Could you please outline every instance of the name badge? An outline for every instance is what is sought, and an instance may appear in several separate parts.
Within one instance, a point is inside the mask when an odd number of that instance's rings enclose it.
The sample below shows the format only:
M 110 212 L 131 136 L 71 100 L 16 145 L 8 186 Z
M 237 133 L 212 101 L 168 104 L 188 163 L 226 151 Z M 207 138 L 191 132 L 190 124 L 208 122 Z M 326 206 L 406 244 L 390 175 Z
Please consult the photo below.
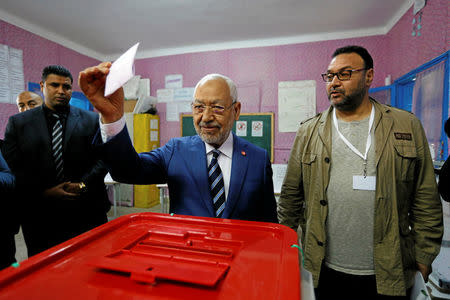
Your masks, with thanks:
M 355 176 L 357 175 L 353 176 L 353 189 L 358 190 L 375 190 L 376 188 L 376 176 L 365 176 L 367 177 L 361 176 Z

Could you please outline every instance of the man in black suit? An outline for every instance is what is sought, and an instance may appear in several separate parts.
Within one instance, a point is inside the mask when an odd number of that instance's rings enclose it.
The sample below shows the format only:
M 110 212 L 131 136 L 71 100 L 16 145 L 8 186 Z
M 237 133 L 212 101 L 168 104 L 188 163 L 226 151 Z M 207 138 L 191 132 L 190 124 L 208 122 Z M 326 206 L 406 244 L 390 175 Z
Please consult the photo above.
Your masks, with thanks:
M 17 192 L 14 199 L 22 228 L 29 256 L 36 254 L 106 222 L 107 218 L 106 214 L 110 207 L 103 179 L 107 172 L 102 162 L 98 160 L 91 142 L 98 129 L 98 114 L 68 105 L 71 98 L 73 78 L 69 71 L 63 67 L 53 65 L 44 68 L 40 85 L 44 96 L 44 104 L 40 107 L 10 117 L 6 128 L 4 146 L 4 156 L 16 178 Z

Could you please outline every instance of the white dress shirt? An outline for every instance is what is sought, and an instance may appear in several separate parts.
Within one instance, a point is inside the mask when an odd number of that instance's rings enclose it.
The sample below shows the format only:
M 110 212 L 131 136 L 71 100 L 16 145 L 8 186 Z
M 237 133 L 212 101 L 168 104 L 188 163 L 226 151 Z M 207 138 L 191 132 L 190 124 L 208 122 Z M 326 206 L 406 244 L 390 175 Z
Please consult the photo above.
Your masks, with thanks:
M 105 124 L 102 123 L 100 117 L 99 118 L 100 128 L 102 140 L 104 143 L 119 133 L 124 128 L 126 123 L 125 118 L 125 116 L 122 116 L 122 118 L 113 123 Z
M 225 141 L 218 149 L 221 153 L 218 158 L 218 162 L 223 175 L 225 192 L 225 199 L 227 199 L 228 195 L 229 188 L 231 175 L 232 159 L 233 151 L 233 136 L 230 131 L 229 137 Z M 215 148 L 209 144 L 205 143 L 206 152 L 207 158 L 207 165 L 209 166 L 213 156 L 212 152 Z

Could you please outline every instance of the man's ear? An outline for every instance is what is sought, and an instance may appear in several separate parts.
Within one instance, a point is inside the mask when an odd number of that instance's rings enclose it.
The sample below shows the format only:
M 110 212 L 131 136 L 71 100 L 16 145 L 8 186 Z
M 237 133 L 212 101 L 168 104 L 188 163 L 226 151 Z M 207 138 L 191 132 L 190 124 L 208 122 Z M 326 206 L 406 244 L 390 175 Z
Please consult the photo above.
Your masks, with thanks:
M 373 80 L 374 72 L 373 68 L 372 68 L 366 71 L 366 86 L 370 87 L 370 84 L 371 86 Z
M 233 108 L 235 111 L 235 119 L 236 121 L 239 120 L 240 112 L 241 108 L 241 104 L 240 102 L 236 102 L 236 105 L 235 103 Z
M 40 83 L 40 88 L 41 92 L 43 92 L 44 84 L 44 83 L 42 80 Z

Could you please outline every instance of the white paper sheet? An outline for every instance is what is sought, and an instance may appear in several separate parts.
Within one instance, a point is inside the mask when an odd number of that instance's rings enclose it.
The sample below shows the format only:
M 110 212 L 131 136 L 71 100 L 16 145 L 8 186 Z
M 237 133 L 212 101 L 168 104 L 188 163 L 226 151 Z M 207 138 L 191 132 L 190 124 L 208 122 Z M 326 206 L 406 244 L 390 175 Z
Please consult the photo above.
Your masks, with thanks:
M 15 104 L 16 98 L 19 94 L 25 90 L 24 80 L 23 63 L 23 51 L 19 49 L 12 48 L 5 45 L 0 45 L 0 102 L 4 103 L 8 103 Z
M 4 45 L 0 45 L 0 102 L 3 103 L 10 103 L 10 99 L 9 78 L 9 65 L 8 61 L 9 61 L 8 55 L 9 51 L 8 50 L 8 46 Z
M 158 89 L 157 91 L 157 95 L 158 103 L 160 103 L 173 102 L 174 94 L 174 90 L 172 89 Z
M 192 113 L 192 111 L 191 102 L 179 102 L 177 103 L 178 107 L 178 113 Z
M 158 141 L 158 131 L 150 131 L 150 141 Z
M 247 121 L 236 121 L 236 134 L 237 136 L 241 136 L 243 137 L 247 136 Z
M 165 78 L 165 88 L 167 89 L 171 89 L 182 88 L 183 86 L 183 75 L 181 74 L 174 74 L 170 75 L 166 75 Z
M 119 57 L 112 65 L 110 69 L 110 72 L 106 78 L 105 91 L 104 95 L 105 97 L 109 96 L 125 84 L 128 80 L 134 76 L 134 60 L 137 50 L 139 43 L 137 43 Z
M 156 104 L 157 101 L 155 97 L 149 96 L 150 97 L 139 98 L 134 108 L 133 113 L 137 114 L 138 113 L 145 113 L 151 108 L 152 104 Z
M 315 300 L 314 285 L 312 276 L 311 272 L 310 272 L 303 267 L 301 267 L 301 299 L 304 300 Z
M 252 128 L 251 135 L 254 137 L 262 137 L 263 135 L 263 121 L 252 121 Z
M 178 107 L 177 103 L 167 103 L 166 108 L 166 121 L 177 121 L 178 123 L 179 119 Z
M 272 164 L 273 177 L 274 193 L 276 194 L 280 194 L 282 185 L 287 169 L 287 164 Z
M 136 75 L 131 78 L 123 85 L 124 95 L 124 96 L 126 100 L 134 100 L 138 99 L 138 95 L 140 79 L 141 76 L 140 75 Z
M 157 130 L 158 128 L 158 120 L 156 119 L 151 119 L 150 124 L 150 129 L 152 129 Z
M 306 80 L 304 81 L 299 81 L 279 82 L 278 87 L 278 108 L 279 132 L 296 132 L 300 124 L 300 122 L 314 116 L 316 112 L 316 80 Z
M 141 78 L 139 82 L 138 97 L 139 98 L 151 97 L 150 96 L 150 79 L 148 78 Z
M 173 100 L 176 101 L 187 101 L 191 102 L 193 101 L 193 97 L 194 89 L 196 89 L 192 87 L 190 88 L 184 88 L 174 89 Z
M 104 180 L 104 182 L 108 184 L 112 184 L 117 182 L 113 180 L 109 172 L 105 175 Z

